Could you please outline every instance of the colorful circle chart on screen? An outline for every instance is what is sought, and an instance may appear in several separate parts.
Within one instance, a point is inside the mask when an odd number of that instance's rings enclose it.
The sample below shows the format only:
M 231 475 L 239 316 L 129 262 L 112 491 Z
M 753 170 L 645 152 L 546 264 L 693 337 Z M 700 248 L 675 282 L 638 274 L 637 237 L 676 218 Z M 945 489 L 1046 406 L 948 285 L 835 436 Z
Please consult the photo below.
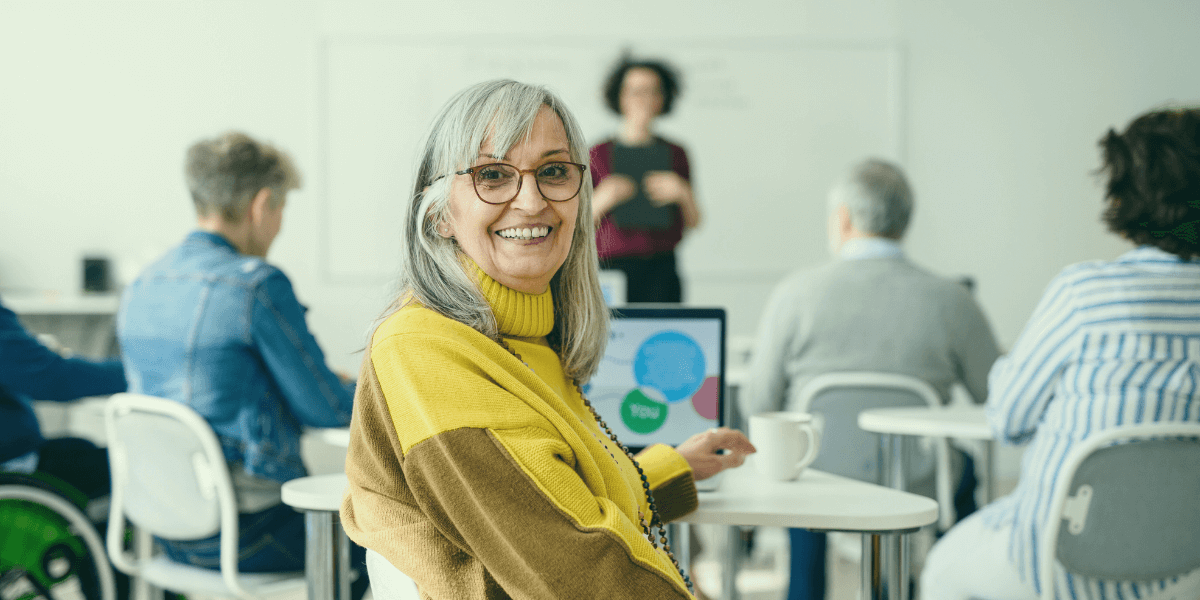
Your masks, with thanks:
M 691 399 L 694 409 L 705 418 L 716 418 L 718 377 L 706 377 L 706 358 L 700 345 L 692 337 L 677 331 L 665 331 L 647 338 L 638 348 L 632 364 L 633 372 L 638 387 L 625 394 L 621 404 L 621 419 L 628 428 L 636 433 L 647 434 L 658 430 L 665 424 L 672 405 Z
M 661 392 L 668 403 L 676 403 L 689 398 L 701 387 L 705 378 L 705 357 L 701 347 L 691 336 L 675 331 L 665 331 L 649 337 L 638 349 L 633 364 L 635 379 L 640 386 L 653 388 Z

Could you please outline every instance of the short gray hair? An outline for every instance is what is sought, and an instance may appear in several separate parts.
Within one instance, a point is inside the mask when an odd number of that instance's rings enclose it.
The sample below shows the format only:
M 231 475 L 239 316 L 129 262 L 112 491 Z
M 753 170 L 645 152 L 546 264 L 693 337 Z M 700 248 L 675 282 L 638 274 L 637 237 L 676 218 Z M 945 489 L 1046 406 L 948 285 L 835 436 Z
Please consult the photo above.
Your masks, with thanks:
M 198 214 L 204 216 L 219 214 L 227 220 L 236 222 L 244 218 L 250 202 L 259 191 L 266 188 L 271 190 L 271 206 L 276 207 L 282 203 L 287 192 L 300 187 L 300 177 L 290 157 L 285 153 L 268 144 L 260 142 L 241 132 L 231 131 L 210 139 L 199 140 L 189 148 L 186 155 L 185 172 L 188 187 Z
M 395 308 L 413 300 L 449 318 L 468 325 L 493 340 L 500 341 L 496 319 L 473 274 L 463 271 L 463 254 L 454 240 L 440 236 L 436 230 L 438 224 L 449 219 L 449 199 L 453 173 L 472 165 L 489 134 L 495 155 L 501 156 L 529 135 L 541 106 L 550 107 L 561 120 L 567 136 L 571 160 L 587 164 L 588 150 L 580 125 L 558 97 L 545 88 L 509 80 L 494 80 L 474 85 L 453 96 L 436 117 L 421 152 L 413 188 L 404 211 L 399 289 L 400 295 Z M 566 376 L 584 384 L 597 369 L 608 339 L 608 313 L 598 280 L 598 261 L 591 204 L 593 190 L 590 178 L 585 173 L 572 244 L 565 262 L 549 283 L 554 300 L 555 324 L 547 339 L 558 354 Z
M 902 237 L 909 223 L 913 209 L 913 195 L 902 170 L 890 162 L 872 158 L 864 161 L 855 166 L 848 178 L 834 187 L 830 194 L 830 211 L 844 205 L 849 212 L 851 224 L 857 229 L 868 234 L 898 239 Z

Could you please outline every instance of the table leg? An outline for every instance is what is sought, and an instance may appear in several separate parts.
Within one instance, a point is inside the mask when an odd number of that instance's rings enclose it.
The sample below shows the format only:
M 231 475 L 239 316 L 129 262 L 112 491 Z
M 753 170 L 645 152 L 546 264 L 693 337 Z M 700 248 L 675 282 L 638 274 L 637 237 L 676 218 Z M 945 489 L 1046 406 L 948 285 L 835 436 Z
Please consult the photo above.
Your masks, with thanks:
M 306 574 L 309 600 L 335 600 L 335 593 L 340 591 L 337 555 L 340 549 L 335 546 L 339 527 L 335 522 L 334 512 L 310 510 L 306 512 Z
M 351 600 L 351 564 L 350 541 L 340 523 L 340 515 L 332 512 L 332 533 L 337 543 L 337 578 L 337 600 Z M 358 575 L 365 578 L 367 573 L 363 572 Z
M 723 576 L 723 585 L 724 589 L 722 597 L 725 600 L 737 600 L 739 596 L 736 584 L 742 550 L 744 545 L 740 527 L 731 525 L 728 529 L 728 545 Z
M 908 582 L 910 575 L 909 539 L 907 533 L 862 533 L 863 541 L 861 581 L 862 600 L 909 600 L 909 586 Z
M 984 504 L 990 503 L 995 500 L 996 496 L 994 459 L 994 446 L 995 442 L 992 440 L 985 440 L 982 445 L 982 449 L 980 457 L 983 464 L 984 478 L 983 486 L 984 494 Z
M 691 534 L 688 523 L 684 522 L 668 523 L 668 537 L 670 540 L 670 546 L 676 559 L 685 572 L 691 575 L 692 556 L 691 539 Z
M 863 545 L 861 568 L 861 590 L 860 597 L 864 600 L 883 600 L 882 535 L 878 533 L 862 533 Z
M 887 478 L 888 486 L 903 491 L 907 486 L 907 451 L 906 436 L 892 434 L 885 436 L 884 444 L 889 448 L 887 452 L 891 459 L 886 468 L 890 469 Z
M 907 534 L 890 534 L 883 537 L 885 541 L 881 554 L 881 558 L 887 566 L 888 579 L 887 577 L 888 596 L 894 600 L 907 600 L 909 581 L 911 576 L 907 554 Z M 906 436 L 895 434 L 882 435 L 881 443 L 889 460 L 885 465 L 887 470 L 885 480 L 888 486 L 903 491 L 907 489 L 907 474 L 908 454 L 911 446 Z
M 909 600 L 910 580 L 910 571 L 911 563 L 909 555 L 909 538 L 907 534 L 898 533 L 891 536 L 894 540 L 892 551 L 893 555 L 893 564 L 897 574 L 892 580 L 896 581 L 896 585 L 892 587 L 889 595 L 892 600 Z

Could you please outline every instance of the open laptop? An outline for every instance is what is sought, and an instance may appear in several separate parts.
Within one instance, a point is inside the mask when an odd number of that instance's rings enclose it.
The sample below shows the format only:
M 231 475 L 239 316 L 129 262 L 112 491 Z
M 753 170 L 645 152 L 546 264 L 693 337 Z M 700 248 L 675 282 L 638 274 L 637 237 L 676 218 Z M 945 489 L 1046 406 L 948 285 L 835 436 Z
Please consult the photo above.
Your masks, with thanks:
M 584 390 L 592 404 L 620 441 L 635 453 L 657 442 L 676 446 L 693 435 L 724 424 L 726 312 L 722 309 L 671 306 L 624 307 L 613 310 L 609 342 L 599 369 Z M 715 488 L 717 477 L 696 483 L 700 490 Z

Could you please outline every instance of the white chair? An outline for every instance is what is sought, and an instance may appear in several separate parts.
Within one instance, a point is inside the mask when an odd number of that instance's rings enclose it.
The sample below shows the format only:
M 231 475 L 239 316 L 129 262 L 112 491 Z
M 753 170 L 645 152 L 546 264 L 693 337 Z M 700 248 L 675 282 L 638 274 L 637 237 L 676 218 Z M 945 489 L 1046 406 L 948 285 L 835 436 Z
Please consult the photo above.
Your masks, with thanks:
M 1049 519 L 1039 545 L 1042 599 L 1055 599 L 1054 583 L 1058 569 L 1081 576 L 1124 581 L 1160 581 L 1181 577 L 1179 582 L 1140 596 L 1140 600 L 1168 599 L 1193 600 L 1200 596 L 1200 460 L 1200 423 L 1158 423 L 1108 429 L 1084 440 L 1067 455 L 1059 473 L 1057 488 L 1050 504 Z
M 880 439 L 878 435 L 861 429 L 857 424 L 858 414 L 867 409 L 918 406 L 942 409 L 941 398 L 930 384 L 914 377 L 891 373 L 857 372 L 828 372 L 813 378 L 798 394 L 797 411 L 821 415 L 824 426 L 821 451 L 811 468 L 872 483 L 884 483 L 883 474 L 888 465 L 880 465 Z M 939 506 L 939 525 L 944 530 L 950 527 L 955 519 L 951 474 L 949 445 L 945 437 L 934 440 L 935 451 L 932 458 L 928 453 L 910 453 L 906 464 L 907 482 L 921 482 L 935 476 L 936 496 Z
M 391 564 L 387 559 L 373 550 L 367 549 L 366 554 L 366 565 L 371 584 L 372 596 L 381 600 L 421 600 L 420 592 L 411 578 Z
M 295 598 L 305 598 L 305 581 L 303 572 L 269 573 L 238 573 L 238 513 L 230 473 L 216 436 L 207 422 L 191 408 L 172 400 L 124 393 L 112 395 L 105 409 L 105 420 L 113 482 L 107 542 L 110 559 L 118 569 L 151 585 L 176 592 L 214 597 L 254 599 L 285 595 Z M 134 557 L 126 550 L 123 537 L 126 519 L 136 527 L 140 535 L 176 540 L 202 539 L 220 533 L 220 572 L 174 562 L 164 556 Z

